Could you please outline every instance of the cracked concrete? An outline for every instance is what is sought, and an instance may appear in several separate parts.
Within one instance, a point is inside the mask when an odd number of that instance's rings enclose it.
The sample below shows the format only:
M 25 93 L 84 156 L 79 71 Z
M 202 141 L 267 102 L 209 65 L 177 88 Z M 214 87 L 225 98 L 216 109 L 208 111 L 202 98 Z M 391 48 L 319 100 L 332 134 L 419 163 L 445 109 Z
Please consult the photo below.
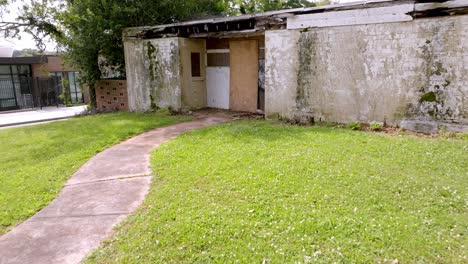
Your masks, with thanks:
M 140 206 L 149 190 L 151 180 L 149 162 L 151 150 L 185 132 L 190 130 L 223 123 L 230 119 L 223 117 L 209 116 L 198 120 L 153 130 L 130 139 L 118 145 L 107 149 L 93 157 L 70 178 L 57 198 L 35 215 L 16 227 L 8 233 L 0 237 L 0 263 L 78 263 L 104 240 L 112 234 L 112 229 Z

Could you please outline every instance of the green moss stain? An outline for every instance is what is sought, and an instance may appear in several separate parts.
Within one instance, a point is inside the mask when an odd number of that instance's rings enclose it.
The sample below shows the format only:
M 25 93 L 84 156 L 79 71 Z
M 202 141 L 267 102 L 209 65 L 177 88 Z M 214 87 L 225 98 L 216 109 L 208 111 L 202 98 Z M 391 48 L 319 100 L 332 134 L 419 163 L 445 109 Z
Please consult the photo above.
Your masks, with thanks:
M 447 39 L 446 32 L 437 26 L 433 28 L 433 39 L 428 39 L 419 47 L 420 51 L 419 56 L 424 62 L 422 79 L 423 83 L 421 89 L 419 89 L 419 101 L 410 107 L 407 112 L 407 117 L 424 116 L 436 120 L 450 120 L 456 118 L 456 113 L 451 106 L 447 99 L 450 94 L 452 76 L 450 70 L 443 64 L 444 60 L 442 59 L 437 51 L 437 47 Z
M 155 72 L 159 67 L 159 63 L 157 58 L 159 57 L 159 47 L 154 45 L 150 42 L 147 42 L 147 54 L 149 62 L 149 76 L 151 81 L 154 81 L 156 76 L 155 77 L 156 72 Z
M 154 42 L 148 41 L 145 45 L 148 64 L 148 71 L 150 83 L 150 95 L 151 109 L 155 110 L 172 105 L 174 105 L 174 93 L 172 90 L 176 87 L 178 87 L 177 82 L 179 77 L 178 73 L 179 73 L 178 47 L 173 43 L 170 44 L 170 49 L 167 54 L 159 42 Z
M 437 96 L 435 92 L 430 92 L 423 94 L 420 99 L 420 102 L 436 102 L 437 100 Z
M 299 42 L 299 69 L 297 79 L 296 105 L 299 110 L 309 108 L 308 103 L 309 95 L 310 91 L 309 79 L 316 74 L 314 66 L 315 48 L 315 44 L 314 46 L 316 35 L 311 32 L 306 34 L 301 34 Z

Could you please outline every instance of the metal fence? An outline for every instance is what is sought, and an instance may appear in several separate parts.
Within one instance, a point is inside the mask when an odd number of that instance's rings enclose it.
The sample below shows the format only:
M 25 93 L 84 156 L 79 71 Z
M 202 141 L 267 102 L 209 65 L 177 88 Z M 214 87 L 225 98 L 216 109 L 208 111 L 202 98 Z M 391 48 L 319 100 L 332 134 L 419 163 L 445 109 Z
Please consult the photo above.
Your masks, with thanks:
M 15 76 L 15 78 L 0 78 L 0 110 L 9 110 L 30 108 L 34 108 L 34 103 L 33 90 L 32 79 L 29 77 L 19 76 L 21 77 Z
M 49 77 L 38 77 L 36 80 L 37 93 L 36 100 L 36 106 L 41 108 L 45 106 L 58 106 L 63 103 L 63 99 L 62 101 L 60 97 L 63 91 L 62 82 L 60 77 L 54 76 Z
M 0 111 L 34 108 L 37 107 L 41 108 L 47 106 L 58 106 L 64 103 L 60 96 L 63 92 L 62 81 L 59 77 L 55 76 L 47 77 L 40 77 L 33 79 L 32 77 L 20 76 L 14 76 L 14 78 L 0 78 Z

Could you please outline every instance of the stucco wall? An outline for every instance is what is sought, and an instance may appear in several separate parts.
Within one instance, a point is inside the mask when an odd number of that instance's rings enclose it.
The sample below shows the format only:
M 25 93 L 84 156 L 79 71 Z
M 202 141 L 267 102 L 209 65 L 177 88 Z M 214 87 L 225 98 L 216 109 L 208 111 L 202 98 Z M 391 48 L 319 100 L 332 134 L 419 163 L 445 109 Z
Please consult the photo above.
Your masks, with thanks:
M 384 121 L 390 125 L 399 125 L 402 120 L 433 121 L 468 125 L 468 30 L 468 15 L 422 19 L 407 22 L 367 25 L 315 28 L 303 31 L 295 30 L 267 31 L 266 36 L 266 115 L 278 115 L 291 118 L 308 116 L 318 120 L 344 123 L 352 121 Z
M 124 42 L 127 77 L 129 110 L 140 112 L 158 108 L 170 108 L 176 110 L 181 109 L 181 90 L 180 69 L 179 38 L 165 38 L 167 39 L 137 40 L 127 40 Z
M 182 94 L 181 98 L 182 104 L 182 110 L 186 111 L 189 110 L 199 109 L 207 106 L 206 72 L 206 55 L 205 57 L 206 49 L 206 40 L 179 38 L 180 48 L 181 73 L 181 84 Z M 200 53 L 200 77 L 192 77 L 191 66 L 191 52 Z

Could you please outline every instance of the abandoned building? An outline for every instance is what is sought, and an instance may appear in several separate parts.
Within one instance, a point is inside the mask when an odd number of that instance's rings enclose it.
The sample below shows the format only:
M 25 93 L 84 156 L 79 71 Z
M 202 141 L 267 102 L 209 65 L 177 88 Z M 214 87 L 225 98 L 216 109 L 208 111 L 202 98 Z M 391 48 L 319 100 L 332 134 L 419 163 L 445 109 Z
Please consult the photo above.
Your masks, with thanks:
M 159 107 L 185 111 L 207 107 L 250 112 L 264 112 L 267 118 L 280 117 L 306 122 L 315 121 L 347 123 L 353 121 L 368 123 L 372 121 L 384 122 L 388 125 L 434 133 L 441 127 L 455 131 L 467 131 L 468 125 L 468 1 L 398 1 L 378 0 L 320 7 L 293 9 L 233 17 L 224 17 L 162 25 L 126 29 L 123 36 L 124 40 L 128 93 L 128 107 L 130 111 L 145 111 Z

